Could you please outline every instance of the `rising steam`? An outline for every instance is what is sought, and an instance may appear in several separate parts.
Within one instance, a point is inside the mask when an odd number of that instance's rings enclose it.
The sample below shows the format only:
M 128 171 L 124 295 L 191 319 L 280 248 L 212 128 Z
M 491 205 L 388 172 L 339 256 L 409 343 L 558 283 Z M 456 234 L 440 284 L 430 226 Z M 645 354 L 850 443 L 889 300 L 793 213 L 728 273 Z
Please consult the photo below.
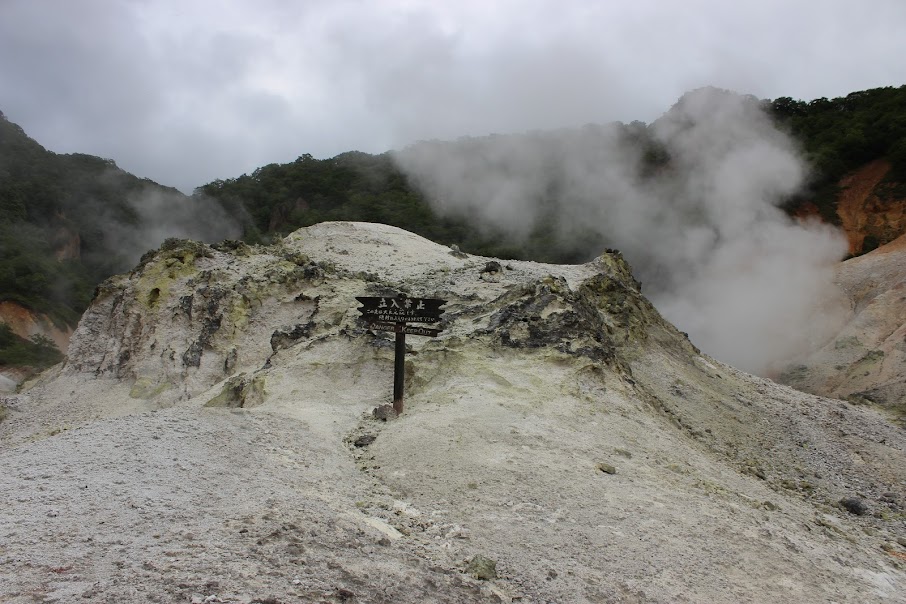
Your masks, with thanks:
M 198 193 L 189 198 L 177 191 L 148 186 L 135 190 L 124 199 L 133 219 L 125 221 L 120 213 L 114 215 L 110 205 L 87 199 L 85 204 L 93 214 L 93 228 L 103 234 L 100 249 L 94 250 L 94 261 L 106 265 L 109 271 L 116 272 L 127 270 L 134 266 L 145 252 L 155 249 L 166 239 L 171 237 L 196 240 L 210 243 L 230 238 L 240 238 L 242 231 L 239 218 L 229 215 L 217 201 Z M 106 261 L 98 260 L 101 255 Z
M 558 238 L 569 241 L 591 231 L 598 237 L 591 239 L 622 250 L 657 308 L 706 352 L 746 370 L 764 374 L 830 336 L 840 317 L 818 310 L 837 295 L 832 282 L 833 266 L 847 250 L 843 236 L 826 225 L 794 222 L 776 207 L 784 198 L 800 190 L 806 179 L 806 168 L 792 140 L 775 127 L 756 99 L 710 88 L 687 93 L 669 112 L 648 127 L 638 123 L 547 133 L 465 139 L 452 143 L 419 143 L 395 155 L 398 163 L 441 213 L 470 217 L 474 224 L 504 229 L 516 238 L 526 238 L 539 221 L 556 216 Z M 651 153 L 662 153 L 670 161 L 652 164 Z M 586 250 L 591 257 L 601 248 Z

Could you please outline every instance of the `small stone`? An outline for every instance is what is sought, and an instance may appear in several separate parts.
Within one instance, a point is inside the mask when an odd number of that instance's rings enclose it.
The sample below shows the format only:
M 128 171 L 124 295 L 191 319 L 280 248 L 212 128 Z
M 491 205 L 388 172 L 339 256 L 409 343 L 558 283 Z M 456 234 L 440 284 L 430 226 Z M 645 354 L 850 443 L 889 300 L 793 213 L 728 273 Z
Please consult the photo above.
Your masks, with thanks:
M 896 540 L 898 544 L 905 548 L 906 548 L 906 538 L 900 537 L 899 536 Z
M 767 480 L 767 475 L 763 468 L 759 466 L 751 466 L 744 469 L 747 473 L 760 479 L 761 480 Z
M 486 263 L 484 269 L 480 272 L 485 273 L 498 273 L 502 271 L 502 267 L 500 263 L 496 261 L 490 261 Z
M 502 271 L 502 267 L 500 263 L 496 261 L 489 261 L 480 273 L 480 279 L 491 282 L 499 282 Z
M 373 413 L 374 418 L 382 421 L 386 421 L 390 419 L 394 419 L 398 416 L 392 405 L 386 404 L 375 408 L 372 413 Z
M 467 565 L 466 572 L 475 578 L 481 580 L 492 580 L 497 578 L 496 567 L 496 561 L 490 559 L 482 555 L 475 555 Z
M 613 465 L 607 464 L 602 462 L 597 464 L 596 467 L 598 471 L 611 475 L 616 474 L 617 470 Z
M 353 442 L 354 446 L 359 448 L 368 446 L 373 443 L 376 439 L 375 435 L 367 434 L 359 437 Z
M 849 512 L 855 515 L 861 516 L 868 513 L 868 508 L 862 499 L 855 497 L 850 497 L 848 498 L 844 498 L 839 501 L 840 505 Z
M 450 254 L 457 258 L 463 259 L 468 257 L 468 254 L 461 251 L 458 245 L 452 244 L 450 247 Z

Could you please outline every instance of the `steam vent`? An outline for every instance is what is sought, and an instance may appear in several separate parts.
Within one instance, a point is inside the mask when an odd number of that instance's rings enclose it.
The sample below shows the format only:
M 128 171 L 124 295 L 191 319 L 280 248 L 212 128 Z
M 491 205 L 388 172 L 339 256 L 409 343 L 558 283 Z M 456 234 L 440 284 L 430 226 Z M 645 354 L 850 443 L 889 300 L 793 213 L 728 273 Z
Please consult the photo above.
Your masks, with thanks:
M 71 339 L 67 360 L 16 395 L 0 399 L 7 416 L 0 424 L 0 602 L 456 602 L 585 603 L 906 602 L 906 438 L 903 430 L 868 408 L 800 392 L 735 370 L 702 354 L 643 297 L 627 263 L 617 251 L 584 265 L 562 266 L 470 256 L 396 228 L 366 223 L 325 223 L 297 231 L 272 247 L 169 240 L 130 272 L 104 282 Z M 370 330 L 358 317 L 356 297 L 397 295 L 447 300 L 439 337 L 408 337 L 404 414 L 374 413 L 393 398 L 394 333 Z

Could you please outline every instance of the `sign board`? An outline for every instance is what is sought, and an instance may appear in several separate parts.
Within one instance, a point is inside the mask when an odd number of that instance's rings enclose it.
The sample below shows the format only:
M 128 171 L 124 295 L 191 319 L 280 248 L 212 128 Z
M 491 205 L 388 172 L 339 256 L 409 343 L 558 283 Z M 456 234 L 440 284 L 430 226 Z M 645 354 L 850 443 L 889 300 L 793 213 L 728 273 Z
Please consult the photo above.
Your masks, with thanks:
M 440 315 L 444 312 L 440 307 L 445 304 L 445 300 L 425 298 L 387 297 L 355 297 L 363 305 L 358 309 L 362 314 L 363 318 L 371 322 L 416 323 L 435 323 L 440 321 Z
M 402 323 L 396 323 L 377 321 L 379 322 L 370 322 L 369 325 L 372 329 L 378 329 L 400 333 L 424 336 L 432 337 L 436 337 L 441 333 L 442 329 L 434 329 Z
M 411 325 L 407 323 L 440 323 L 440 315 L 444 312 L 440 307 L 446 304 L 446 300 L 426 298 L 412 298 L 401 295 L 400 296 L 370 297 L 355 297 L 362 305 L 359 309 L 363 319 L 374 329 L 380 329 L 395 332 L 394 389 L 393 408 L 397 414 L 403 413 L 403 403 L 406 347 L 405 342 L 405 334 L 435 337 L 443 330 Z

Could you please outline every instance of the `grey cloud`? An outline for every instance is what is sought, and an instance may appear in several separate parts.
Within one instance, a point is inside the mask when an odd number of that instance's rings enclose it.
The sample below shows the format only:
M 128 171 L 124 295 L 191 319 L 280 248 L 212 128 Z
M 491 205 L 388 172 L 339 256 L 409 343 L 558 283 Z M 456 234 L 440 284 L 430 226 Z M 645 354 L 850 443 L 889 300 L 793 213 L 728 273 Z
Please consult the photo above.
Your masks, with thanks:
M 419 140 L 630 120 L 650 121 L 685 90 L 712 84 L 764 97 L 787 95 L 803 98 L 839 95 L 862 88 L 906 81 L 902 31 L 906 23 L 906 5 L 899 0 L 805 2 L 799 1 L 586 2 L 520 1 L 438 3 L 413 1 L 358 2 L 349 0 L 298 2 L 271 0 L 265 2 L 153 0 L 6 0 L 0 4 L 0 109 L 52 150 L 85 152 L 112 158 L 129 171 L 187 190 L 216 178 L 232 177 L 273 161 L 289 161 L 307 151 L 321 158 L 352 149 L 377 152 Z

